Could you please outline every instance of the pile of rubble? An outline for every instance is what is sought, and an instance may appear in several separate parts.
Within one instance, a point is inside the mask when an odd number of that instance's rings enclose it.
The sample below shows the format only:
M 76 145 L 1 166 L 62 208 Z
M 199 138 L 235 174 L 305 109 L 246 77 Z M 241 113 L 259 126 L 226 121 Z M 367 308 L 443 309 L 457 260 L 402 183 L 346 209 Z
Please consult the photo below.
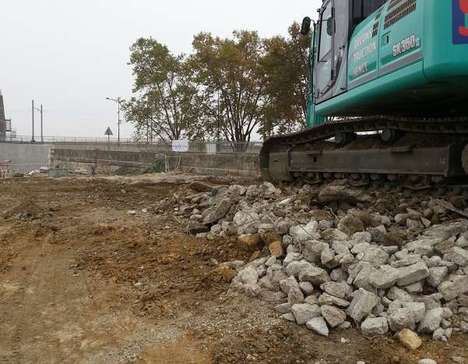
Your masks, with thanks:
M 231 288 L 272 303 L 284 319 L 303 325 L 321 335 L 328 336 L 330 329 L 358 326 L 364 335 L 374 336 L 395 332 L 407 346 L 415 348 L 422 344 L 416 332 L 433 335 L 433 339 L 447 341 L 454 331 L 468 332 L 468 220 L 454 218 L 446 208 L 447 204 L 423 194 L 418 196 L 404 191 L 395 192 L 369 191 L 353 189 L 339 183 L 322 187 L 305 186 L 301 188 L 291 187 L 282 190 L 268 183 L 246 187 L 237 185 L 226 187 L 212 187 L 202 184 L 192 186 L 197 193 L 179 198 L 178 214 L 190 218 L 190 231 L 202 238 L 235 237 L 242 246 L 250 247 L 255 252 L 250 263 L 232 262 L 224 264 L 237 272 Z M 465 208 L 466 196 L 452 195 L 448 204 L 454 210 Z

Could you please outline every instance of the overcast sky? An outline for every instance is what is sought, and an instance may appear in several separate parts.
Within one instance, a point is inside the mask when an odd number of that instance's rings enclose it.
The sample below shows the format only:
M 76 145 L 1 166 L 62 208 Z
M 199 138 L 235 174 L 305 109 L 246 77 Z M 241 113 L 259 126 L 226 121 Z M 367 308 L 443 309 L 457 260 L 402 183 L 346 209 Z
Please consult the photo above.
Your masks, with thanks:
M 152 37 L 165 44 L 173 51 L 190 53 L 193 35 L 203 30 L 221 36 L 229 36 L 234 29 L 258 30 L 262 36 L 286 34 L 288 26 L 294 21 L 300 22 L 305 15 L 314 16 L 322 0 L 238 0 L 234 1 L 212 0 L 170 0 L 15 0 L 3 2 L 0 24 L 0 88 L 4 94 L 7 117 L 13 118 L 13 126 L 18 135 L 31 135 L 31 99 L 35 99 L 38 105 L 43 104 L 45 109 L 45 136 L 103 136 L 105 129 L 109 124 L 116 135 L 116 105 L 104 99 L 108 97 L 127 97 L 131 94 L 132 82 L 131 71 L 127 65 L 130 45 L 139 37 Z M 131 125 L 123 125 L 122 135 L 129 138 L 132 134 Z M 37 122 L 36 133 L 39 127 Z

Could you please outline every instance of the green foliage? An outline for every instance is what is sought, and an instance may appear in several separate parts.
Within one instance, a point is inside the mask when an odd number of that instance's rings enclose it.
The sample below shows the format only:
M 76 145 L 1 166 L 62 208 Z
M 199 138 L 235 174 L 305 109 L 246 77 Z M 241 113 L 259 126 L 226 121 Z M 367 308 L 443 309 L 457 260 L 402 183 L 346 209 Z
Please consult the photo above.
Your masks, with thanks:
M 131 48 L 130 64 L 132 67 L 135 78 L 134 91 L 134 97 L 124 104 L 127 119 L 135 125 L 138 135 L 142 137 L 150 135 L 166 142 L 187 137 L 201 138 L 202 134 L 196 125 L 199 120 L 199 109 L 197 101 L 197 87 L 192 81 L 192 73 L 183 55 L 174 56 L 167 47 L 150 38 L 146 39 L 140 38 Z
M 307 97 L 309 90 L 309 49 L 311 42 L 310 36 L 305 37 L 300 34 L 300 24 L 294 23 L 289 29 L 289 38 L 277 37 L 265 40 L 266 54 L 263 60 L 268 82 L 266 92 L 271 96 L 271 102 L 268 109 L 265 114 L 264 130 L 264 134 L 269 135 L 273 133 L 285 133 L 305 126 L 307 113 Z
M 269 96 L 265 93 L 266 79 L 261 60 L 264 54 L 264 43 L 255 32 L 242 31 L 233 33 L 233 39 L 224 39 L 205 33 L 201 33 L 195 36 L 193 43 L 194 53 L 190 58 L 191 67 L 194 71 L 196 82 L 199 86 L 200 96 L 203 101 L 204 127 L 206 132 L 210 135 L 217 135 L 219 132 L 224 139 L 237 143 L 250 141 L 252 134 L 260 125 L 263 119 L 263 112 Z
M 152 39 L 139 39 L 131 48 L 130 62 L 135 78 L 134 97 L 124 104 L 128 121 L 133 122 L 140 137 L 156 138 L 168 141 L 185 137 L 196 139 L 221 139 L 236 143 L 248 143 L 256 132 L 265 138 L 275 133 L 283 133 L 303 127 L 307 108 L 306 104 L 308 89 L 308 50 L 311 38 L 300 36 L 300 26 L 295 23 L 289 28 L 289 37 L 260 38 L 257 32 L 247 31 L 235 31 L 231 38 L 219 38 L 207 33 L 201 33 L 195 36 L 193 42 L 193 55 L 173 55 L 167 47 Z

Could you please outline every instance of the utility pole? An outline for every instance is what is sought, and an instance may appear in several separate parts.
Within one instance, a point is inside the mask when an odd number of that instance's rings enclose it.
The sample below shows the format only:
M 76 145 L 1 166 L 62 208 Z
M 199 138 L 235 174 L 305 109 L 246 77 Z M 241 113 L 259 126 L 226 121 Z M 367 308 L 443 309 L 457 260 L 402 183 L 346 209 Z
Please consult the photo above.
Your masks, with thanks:
M 120 117 L 121 109 L 121 104 L 122 100 L 120 97 L 114 98 L 106 97 L 106 100 L 115 102 L 116 104 L 117 102 L 117 123 L 118 129 L 117 133 L 118 137 L 118 144 L 120 144 L 120 131 L 121 121 Z
M 34 134 L 35 134 L 34 130 L 35 124 L 35 111 L 34 100 L 32 100 L 32 137 L 31 142 L 34 143 L 35 143 L 35 139 Z

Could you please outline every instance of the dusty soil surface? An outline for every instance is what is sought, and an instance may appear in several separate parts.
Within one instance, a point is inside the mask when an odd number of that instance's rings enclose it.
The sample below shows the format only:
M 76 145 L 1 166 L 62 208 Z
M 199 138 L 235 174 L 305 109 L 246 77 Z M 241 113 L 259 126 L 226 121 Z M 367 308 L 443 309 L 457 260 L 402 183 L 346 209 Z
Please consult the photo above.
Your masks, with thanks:
M 169 204 L 164 212 L 153 208 L 163 199 L 188 189 L 184 178 L 72 178 L 53 180 L 45 178 L 13 179 L 0 183 L 0 363 L 308 363 L 334 363 L 353 364 L 361 360 L 367 363 L 415 363 L 426 356 L 438 360 L 438 364 L 449 363 L 454 355 L 468 358 L 468 337 L 456 334 L 448 344 L 427 341 L 419 351 L 409 352 L 393 338 L 366 339 L 353 330 L 335 332 L 327 339 L 279 319 L 278 314 L 263 303 L 228 292 L 230 277 L 218 269 L 218 263 L 239 259 L 248 260 L 250 255 L 238 247 L 234 240 L 203 241 L 186 234 L 187 225 L 173 214 Z

